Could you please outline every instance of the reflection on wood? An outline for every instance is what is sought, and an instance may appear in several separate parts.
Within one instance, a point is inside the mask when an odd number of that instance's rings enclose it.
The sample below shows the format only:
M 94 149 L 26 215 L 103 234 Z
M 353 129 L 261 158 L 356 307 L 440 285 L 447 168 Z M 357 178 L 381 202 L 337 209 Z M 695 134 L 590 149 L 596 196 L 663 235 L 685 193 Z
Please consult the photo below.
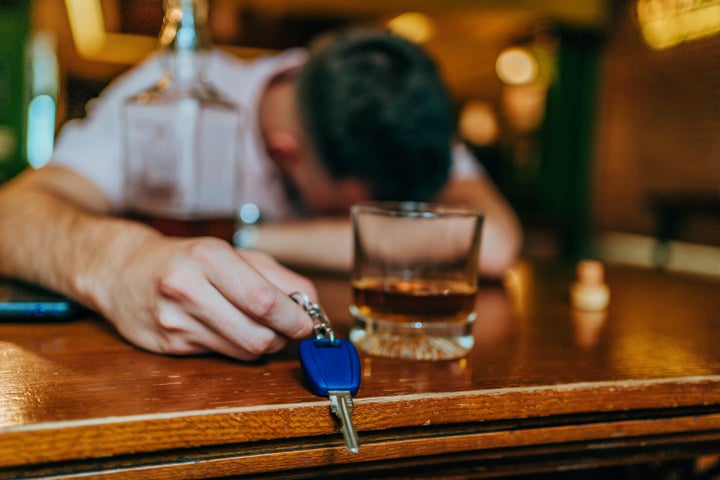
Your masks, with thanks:
M 294 344 L 281 353 L 255 363 L 242 363 L 218 356 L 168 357 L 141 351 L 124 342 L 102 319 L 91 316 L 64 324 L 3 324 L 0 328 L 0 478 L 50 468 L 76 474 L 112 467 L 118 479 L 134 466 L 142 466 L 151 478 L 181 478 L 286 471 L 314 467 L 342 474 L 345 464 L 357 470 L 402 465 L 484 459 L 488 468 L 540 470 L 566 461 L 604 463 L 685 457 L 720 447 L 720 355 L 716 334 L 720 320 L 720 284 L 718 280 L 626 267 L 607 267 L 607 281 L 614 297 L 603 324 L 593 327 L 592 342 L 579 329 L 566 296 L 573 275 L 572 269 L 557 265 L 523 264 L 512 286 L 484 285 L 477 301 L 476 346 L 467 358 L 443 362 L 415 362 L 362 356 L 363 377 L 352 417 L 362 439 L 359 454 L 348 454 L 326 399 L 313 396 L 304 381 Z M 352 322 L 347 309 L 351 298 L 350 284 L 345 277 L 314 276 L 324 308 L 342 338 Z M 71 460 L 73 464 L 46 466 L 42 464 Z

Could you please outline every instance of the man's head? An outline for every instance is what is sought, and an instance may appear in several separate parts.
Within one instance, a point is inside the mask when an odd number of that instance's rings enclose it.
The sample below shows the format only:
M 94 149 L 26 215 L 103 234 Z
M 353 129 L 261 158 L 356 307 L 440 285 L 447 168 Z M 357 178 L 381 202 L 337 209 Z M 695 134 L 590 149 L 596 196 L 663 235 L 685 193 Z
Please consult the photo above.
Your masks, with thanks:
M 312 52 L 308 61 L 299 71 L 297 87 L 301 119 L 316 155 L 331 177 L 337 180 L 357 179 L 367 186 L 371 197 L 382 200 L 429 200 L 448 179 L 453 124 L 452 113 L 447 93 L 434 63 L 419 47 L 400 37 L 383 30 L 358 29 L 341 32 Z

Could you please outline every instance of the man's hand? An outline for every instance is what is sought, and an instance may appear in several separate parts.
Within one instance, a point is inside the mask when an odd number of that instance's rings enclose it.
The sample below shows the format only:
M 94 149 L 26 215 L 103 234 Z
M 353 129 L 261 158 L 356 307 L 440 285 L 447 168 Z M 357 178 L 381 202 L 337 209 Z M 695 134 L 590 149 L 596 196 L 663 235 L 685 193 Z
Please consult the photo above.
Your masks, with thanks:
M 287 295 L 294 291 L 304 291 L 314 300 L 317 292 L 308 280 L 282 267 L 269 257 L 257 252 L 238 252 L 226 242 L 213 238 L 184 239 L 165 237 L 145 225 L 111 216 L 110 205 L 98 189 L 78 174 L 66 169 L 50 166 L 37 170 L 28 170 L 0 188 L 0 274 L 21 278 L 60 292 L 103 314 L 126 339 L 140 347 L 155 352 L 181 355 L 213 351 L 246 361 L 280 350 L 288 341 L 310 335 L 313 327 L 311 318 Z
M 304 291 L 312 298 L 316 298 L 316 292 L 309 280 L 282 267 L 267 255 L 257 252 L 238 252 L 225 242 L 214 238 L 179 239 L 157 236 L 138 248 L 115 278 L 107 278 L 102 282 L 107 292 L 95 292 L 100 312 L 112 322 L 123 336 L 136 345 L 153 352 L 182 355 L 214 351 L 242 360 L 253 360 L 264 354 L 276 352 L 283 348 L 289 339 L 300 339 L 310 335 L 313 328 L 311 318 L 287 295 L 294 291 Z

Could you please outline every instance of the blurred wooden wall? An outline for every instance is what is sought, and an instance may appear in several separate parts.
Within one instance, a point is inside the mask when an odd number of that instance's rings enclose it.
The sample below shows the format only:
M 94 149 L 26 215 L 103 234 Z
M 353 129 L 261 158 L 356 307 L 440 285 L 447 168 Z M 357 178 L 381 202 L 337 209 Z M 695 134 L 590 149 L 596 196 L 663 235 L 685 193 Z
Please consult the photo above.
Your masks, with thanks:
M 622 12 L 609 36 L 600 77 L 599 122 L 596 138 L 593 206 L 595 227 L 599 229 L 639 234 L 652 234 L 655 227 L 654 219 L 649 204 L 649 196 L 654 193 L 674 193 L 689 192 L 720 196 L 720 34 L 656 51 L 647 46 L 641 37 L 633 1 Z M 681 240 L 720 245 L 720 217 L 700 216 L 688 217 L 688 224 L 678 232 Z

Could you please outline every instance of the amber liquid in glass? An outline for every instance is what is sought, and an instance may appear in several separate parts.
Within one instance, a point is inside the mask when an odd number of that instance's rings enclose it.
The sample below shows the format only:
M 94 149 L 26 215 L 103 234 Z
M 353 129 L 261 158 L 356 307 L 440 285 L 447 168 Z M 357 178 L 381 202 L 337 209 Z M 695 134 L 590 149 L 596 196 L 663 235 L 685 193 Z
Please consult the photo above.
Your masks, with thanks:
M 467 322 L 474 310 L 476 287 L 465 282 L 448 280 L 408 280 L 388 278 L 363 278 L 353 281 L 354 307 L 360 316 L 394 322 L 410 323 L 423 322 Z

